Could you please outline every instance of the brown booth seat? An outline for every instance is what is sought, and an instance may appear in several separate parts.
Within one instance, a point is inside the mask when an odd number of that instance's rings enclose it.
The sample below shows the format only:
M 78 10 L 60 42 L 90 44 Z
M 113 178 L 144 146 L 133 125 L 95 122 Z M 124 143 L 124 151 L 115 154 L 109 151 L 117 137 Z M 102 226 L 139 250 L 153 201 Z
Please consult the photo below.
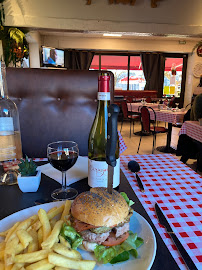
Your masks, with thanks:
M 97 102 L 98 78 L 99 71 L 74 71 L 50 69 L 33 69 L 7 68 L 7 80 L 9 96 L 17 105 L 19 112 L 21 130 L 22 146 L 23 154 L 29 157 L 46 157 L 46 148 L 48 143 L 59 140 L 73 140 L 77 142 L 79 147 L 80 155 L 87 155 L 88 151 L 88 138 L 91 126 L 96 112 Z M 110 81 L 111 97 L 113 103 L 114 80 L 113 73 L 110 73 L 111 79 Z
M 116 96 L 120 97 L 124 97 L 124 99 L 127 99 L 129 97 L 133 97 L 135 99 L 150 97 L 153 98 L 157 98 L 157 91 L 155 90 L 126 90 L 128 91 L 124 90 L 115 90 L 114 93 L 115 98 Z

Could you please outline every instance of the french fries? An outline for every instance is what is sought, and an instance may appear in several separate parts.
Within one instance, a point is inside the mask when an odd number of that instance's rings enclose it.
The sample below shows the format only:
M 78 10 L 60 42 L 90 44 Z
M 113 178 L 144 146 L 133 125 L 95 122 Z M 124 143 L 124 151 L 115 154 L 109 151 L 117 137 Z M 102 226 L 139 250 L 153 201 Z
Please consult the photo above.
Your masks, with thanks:
M 94 269 L 96 262 L 94 261 L 83 260 L 81 255 L 77 250 L 73 250 L 70 244 L 59 234 L 64 223 L 68 219 L 70 212 L 71 202 L 66 200 L 65 204 L 51 209 L 47 212 L 42 209 L 39 210 L 37 215 L 32 216 L 20 222 L 16 222 L 13 226 L 4 232 L 0 232 L 0 236 L 4 237 L 4 241 L 0 243 L 0 270 L 47 270 L 51 269 L 56 270 L 68 270 L 72 269 L 85 270 L 90 270 Z

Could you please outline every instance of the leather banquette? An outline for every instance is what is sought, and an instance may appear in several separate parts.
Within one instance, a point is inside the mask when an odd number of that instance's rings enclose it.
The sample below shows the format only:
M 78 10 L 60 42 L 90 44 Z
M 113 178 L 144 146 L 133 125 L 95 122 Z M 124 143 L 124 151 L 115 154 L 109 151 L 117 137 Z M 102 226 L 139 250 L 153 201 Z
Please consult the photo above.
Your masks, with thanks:
M 88 138 L 91 126 L 96 112 L 97 102 L 98 78 L 99 71 L 88 71 L 45 69 L 33 69 L 7 68 L 7 81 L 9 96 L 17 105 L 19 112 L 23 155 L 30 157 L 46 157 L 46 148 L 48 143 L 60 140 L 73 140 L 78 143 L 80 155 L 87 155 L 88 151 Z M 111 102 L 113 101 L 114 81 L 113 73 L 110 73 L 111 78 L 110 82 Z

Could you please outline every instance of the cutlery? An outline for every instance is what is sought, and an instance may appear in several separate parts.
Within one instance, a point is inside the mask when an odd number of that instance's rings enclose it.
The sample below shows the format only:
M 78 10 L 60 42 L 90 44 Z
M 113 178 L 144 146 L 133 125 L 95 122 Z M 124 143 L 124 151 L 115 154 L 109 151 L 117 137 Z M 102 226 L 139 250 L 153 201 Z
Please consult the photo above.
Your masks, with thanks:
M 155 210 L 159 221 L 161 225 L 165 227 L 168 233 L 171 237 L 175 244 L 183 259 L 185 263 L 190 270 L 197 270 L 197 268 L 189 255 L 186 251 L 185 249 L 173 231 L 171 227 L 163 213 L 161 209 L 158 205 L 159 204 L 155 203 Z
M 136 173 L 140 171 L 140 167 L 138 163 L 138 161 L 137 163 L 134 159 L 132 162 L 131 160 L 128 164 L 128 169 L 132 172 L 136 174 L 136 179 L 139 187 L 141 191 L 141 192 L 145 192 L 144 187 L 140 178 L 138 174 Z
M 118 137 L 117 130 L 117 122 L 119 111 L 119 107 L 115 104 L 111 104 L 108 108 L 108 114 L 107 133 L 106 153 L 106 161 L 108 165 L 108 182 L 107 191 L 112 195 L 113 185 L 114 168 L 116 165 L 116 159 L 115 155 L 117 142 L 117 135 Z

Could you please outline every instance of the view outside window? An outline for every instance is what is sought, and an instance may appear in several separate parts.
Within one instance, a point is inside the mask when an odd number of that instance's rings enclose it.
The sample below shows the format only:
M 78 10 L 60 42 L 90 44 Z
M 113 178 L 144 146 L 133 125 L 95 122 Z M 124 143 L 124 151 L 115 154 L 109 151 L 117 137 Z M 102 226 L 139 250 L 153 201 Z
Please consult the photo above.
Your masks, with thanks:
M 107 55 L 101 55 L 101 69 L 103 70 L 107 70 L 113 72 L 114 76 L 114 80 L 115 90 L 127 90 L 128 82 L 128 60 L 129 56 Z M 141 60 L 140 56 L 130 56 L 130 60 L 129 81 L 129 90 L 144 90 L 145 82 L 144 76 L 142 68 Z M 99 56 L 95 55 L 91 64 L 90 70 L 91 69 L 99 69 Z
M 141 57 L 139 56 L 131 56 L 130 59 L 130 64 L 129 81 L 129 90 L 144 90 L 145 85 L 146 83 L 144 75 L 142 68 Z
M 169 96 L 171 96 L 175 95 L 176 97 L 180 97 L 181 89 L 182 74 L 183 62 L 183 58 L 166 58 L 165 62 L 164 79 L 163 94 Z

